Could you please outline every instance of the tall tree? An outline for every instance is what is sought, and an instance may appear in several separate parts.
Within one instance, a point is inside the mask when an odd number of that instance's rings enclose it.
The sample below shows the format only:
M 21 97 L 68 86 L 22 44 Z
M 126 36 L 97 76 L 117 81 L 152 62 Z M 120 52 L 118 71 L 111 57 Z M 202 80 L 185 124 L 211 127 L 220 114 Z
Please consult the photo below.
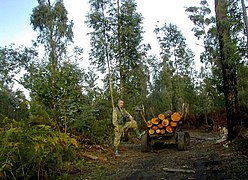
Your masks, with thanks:
M 239 58 L 237 55 L 237 50 L 236 46 L 232 41 L 230 33 L 230 26 L 227 14 L 227 0 L 215 0 L 215 8 L 217 24 L 218 35 L 220 50 L 220 57 L 223 76 L 223 80 L 226 109 L 227 114 L 228 132 L 228 140 L 232 140 L 236 137 L 234 131 L 235 126 L 239 125 L 239 105 L 238 101 L 237 80 L 237 63 L 239 62 Z
M 166 90 L 172 96 L 167 100 L 172 104 L 171 106 L 172 110 L 181 111 L 182 104 L 185 103 L 185 96 L 184 92 L 188 82 L 190 82 L 185 79 L 191 79 L 192 83 L 193 83 L 195 73 L 193 69 L 194 69 L 194 63 L 193 59 L 194 55 L 191 50 L 187 47 L 186 40 L 176 25 L 170 24 L 165 23 L 161 28 L 157 27 L 154 30 L 157 36 L 161 50 L 161 54 L 162 62 L 160 66 L 163 70 L 168 69 L 171 73 L 171 77 L 166 77 L 169 79 L 164 79 L 164 81 L 171 81 L 171 88 Z M 168 88 L 167 86 L 163 88 Z
M 34 48 L 20 47 L 17 48 L 12 45 L 8 46 L 10 47 L 0 47 L 0 89 L 5 88 L 3 87 L 8 87 L 11 89 L 14 84 L 15 83 L 19 83 L 19 82 L 16 76 L 18 74 L 23 70 L 27 70 L 27 67 L 28 69 L 30 63 L 36 58 L 38 54 Z
M 44 62 L 34 62 L 32 68 L 29 69 L 29 73 L 25 76 L 24 80 L 27 88 L 31 89 L 31 96 L 33 103 L 43 108 L 49 116 L 56 124 L 58 128 L 63 129 L 66 133 L 69 128 L 71 128 L 76 119 L 80 119 L 81 113 L 83 112 L 82 108 L 84 101 L 84 97 L 82 94 L 82 81 L 84 78 L 84 71 L 78 68 L 78 65 L 71 56 L 69 60 L 66 59 L 67 49 L 69 45 L 73 42 L 73 35 L 72 28 L 73 24 L 67 17 L 68 13 L 62 0 L 56 0 L 54 4 L 50 4 L 50 0 L 46 1 L 38 0 L 38 6 L 34 8 L 31 17 L 31 23 L 34 30 L 38 32 L 37 42 L 45 47 L 45 53 Z M 78 58 L 83 51 L 79 48 L 74 48 L 75 58 Z M 36 109 L 35 114 L 39 115 Z
M 33 48 L 21 47 L 17 48 L 11 45 L 7 47 L 0 47 L 0 119 L 9 118 L 17 120 L 17 121 L 27 119 L 28 117 L 28 102 L 24 94 L 19 89 L 15 90 L 14 85 L 22 86 L 20 79 L 20 75 L 23 71 L 28 69 L 29 65 L 37 56 L 37 52 Z
M 113 82 L 113 86 L 114 94 L 120 98 L 124 97 L 129 99 L 131 105 L 140 102 L 145 95 L 146 92 L 141 93 L 143 89 L 146 89 L 146 84 L 147 80 L 141 82 L 139 78 L 146 78 L 145 74 L 146 68 L 142 59 L 142 50 L 141 46 L 142 36 L 142 26 L 141 28 L 142 19 L 141 15 L 136 12 L 136 4 L 134 0 L 123 1 L 115 0 L 102 1 L 90 0 L 91 10 L 87 17 L 87 23 L 94 31 L 90 32 L 91 38 L 91 50 L 90 57 L 92 64 L 96 66 L 98 70 L 102 70 L 102 73 L 106 73 L 106 68 L 108 73 L 106 77 L 110 78 L 108 82 Z M 112 103 L 113 105 L 113 98 Z
M 136 8 L 137 6 L 134 0 L 128 0 L 121 3 L 119 18 L 118 23 L 119 34 L 117 34 L 119 41 L 117 45 L 117 56 L 119 63 L 118 67 L 120 72 L 120 81 L 122 84 L 121 96 L 128 98 L 131 104 L 135 106 L 135 102 L 140 104 L 145 97 L 147 93 L 146 91 L 147 87 L 147 77 L 145 72 L 146 68 L 144 60 L 142 57 L 143 47 L 141 43 L 143 39 L 142 34 L 143 33 L 142 26 L 142 18 L 141 14 L 137 12 Z
M 242 8 L 243 15 L 243 19 L 245 26 L 246 40 L 247 53 L 246 56 L 248 56 L 248 22 L 246 9 L 245 2 L 244 0 L 241 0 Z
M 112 76 L 113 56 L 113 51 L 110 46 L 110 42 L 112 37 L 111 34 L 111 29 L 110 24 L 113 24 L 113 20 L 109 15 L 108 13 L 114 14 L 112 6 L 113 6 L 113 2 L 111 0 L 107 1 L 102 0 L 98 1 L 94 0 L 89 0 L 90 7 L 91 7 L 90 11 L 87 16 L 87 20 L 86 23 L 87 23 L 89 27 L 93 29 L 93 31 L 89 33 L 91 37 L 91 43 L 90 41 L 91 47 L 90 56 L 91 64 L 95 66 L 97 70 L 98 70 L 102 73 L 106 73 L 106 69 L 109 75 L 108 82 L 110 92 L 111 102 L 112 107 L 114 108 L 114 104 Z
M 201 93 L 199 98 L 201 106 L 194 111 L 206 115 L 212 111 L 221 109 L 224 107 L 220 105 L 222 105 L 224 101 L 223 94 L 221 69 L 219 59 L 218 42 L 217 37 L 216 22 L 215 18 L 212 14 L 208 2 L 205 0 L 200 0 L 200 6 L 198 7 L 195 6 L 186 8 L 185 10 L 188 14 L 189 19 L 193 22 L 194 26 L 192 30 L 199 41 L 199 46 L 202 46 L 204 48 L 200 55 L 200 59 L 203 64 L 199 76 L 200 82 L 197 87 L 199 88 Z

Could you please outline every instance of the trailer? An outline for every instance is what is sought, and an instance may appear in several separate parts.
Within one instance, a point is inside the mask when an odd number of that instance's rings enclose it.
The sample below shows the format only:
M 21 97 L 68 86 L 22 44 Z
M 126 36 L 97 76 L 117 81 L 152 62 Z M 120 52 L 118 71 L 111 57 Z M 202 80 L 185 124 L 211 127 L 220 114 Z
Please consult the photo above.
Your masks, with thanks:
M 181 113 L 177 112 L 175 112 L 167 111 L 167 112 L 159 114 L 158 116 L 146 121 L 143 114 L 141 114 L 146 124 L 147 128 L 146 133 L 142 136 L 141 141 L 141 151 L 144 152 L 148 152 L 152 150 L 156 142 L 157 143 L 168 144 L 172 144 L 177 145 L 178 150 L 186 150 L 187 148 L 190 144 L 190 135 L 187 131 L 183 131 L 182 129 L 183 123 L 183 119 Z

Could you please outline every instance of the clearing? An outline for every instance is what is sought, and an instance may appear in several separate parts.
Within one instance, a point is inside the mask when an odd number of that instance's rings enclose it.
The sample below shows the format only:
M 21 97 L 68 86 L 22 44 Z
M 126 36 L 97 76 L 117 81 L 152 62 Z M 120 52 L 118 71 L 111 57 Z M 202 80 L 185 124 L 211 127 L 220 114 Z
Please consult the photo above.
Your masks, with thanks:
M 79 169 L 74 169 L 74 172 L 70 172 L 70 178 L 74 179 L 110 179 L 117 180 L 126 179 L 143 180 L 182 179 L 203 180 L 212 179 L 216 180 L 223 179 L 248 179 L 248 151 L 238 151 L 236 147 L 231 143 L 226 142 L 215 144 L 218 138 L 217 134 L 200 130 L 190 130 L 189 132 L 191 137 L 190 142 L 190 146 L 184 151 L 178 151 L 177 146 L 173 145 L 157 145 L 155 148 L 155 152 L 142 153 L 140 149 L 140 144 L 122 143 L 121 150 L 120 148 L 121 157 L 115 157 L 113 150 L 109 147 L 93 146 L 89 146 L 86 152 L 82 153 L 82 157 L 87 158 L 86 165 Z

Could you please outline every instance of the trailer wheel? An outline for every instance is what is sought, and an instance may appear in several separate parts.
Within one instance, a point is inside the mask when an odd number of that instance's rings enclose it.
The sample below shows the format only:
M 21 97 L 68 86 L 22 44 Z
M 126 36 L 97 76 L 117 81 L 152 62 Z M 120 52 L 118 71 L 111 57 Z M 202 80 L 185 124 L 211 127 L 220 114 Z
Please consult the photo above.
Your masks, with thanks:
M 149 152 L 150 150 L 150 145 L 149 140 L 147 132 L 146 134 L 142 136 L 141 141 L 141 152 Z
M 191 145 L 190 144 L 190 136 L 188 132 L 179 132 L 177 133 L 178 137 L 177 136 L 178 144 L 178 150 L 186 150 L 187 146 Z

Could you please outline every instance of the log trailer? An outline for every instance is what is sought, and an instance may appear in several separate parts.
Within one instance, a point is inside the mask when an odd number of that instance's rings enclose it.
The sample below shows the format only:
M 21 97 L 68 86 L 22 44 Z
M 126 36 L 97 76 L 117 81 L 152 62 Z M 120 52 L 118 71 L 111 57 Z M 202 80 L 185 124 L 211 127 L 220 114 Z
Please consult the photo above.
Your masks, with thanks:
M 154 146 L 155 143 L 172 144 L 178 145 L 177 146 L 178 150 L 186 150 L 187 146 L 191 145 L 190 144 L 190 135 L 187 131 L 182 131 L 183 120 L 183 116 L 178 112 L 174 112 L 168 111 L 164 113 L 159 114 L 157 117 L 153 117 L 153 118 L 147 121 L 145 118 L 143 111 L 139 111 L 142 117 L 146 124 L 147 128 L 146 133 L 142 136 L 141 141 L 141 151 L 143 152 L 147 152 L 151 151 Z

